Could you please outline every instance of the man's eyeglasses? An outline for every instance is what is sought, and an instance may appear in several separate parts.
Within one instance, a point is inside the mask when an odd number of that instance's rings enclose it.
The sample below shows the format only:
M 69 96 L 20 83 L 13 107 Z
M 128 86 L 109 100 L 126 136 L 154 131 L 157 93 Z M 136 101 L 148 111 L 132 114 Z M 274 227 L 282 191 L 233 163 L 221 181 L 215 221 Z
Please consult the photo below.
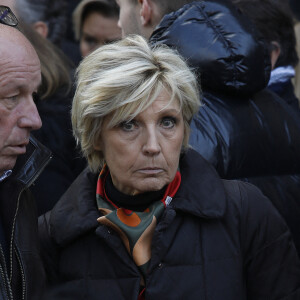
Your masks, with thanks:
M 18 25 L 18 20 L 14 14 L 9 7 L 1 5 L 0 6 L 0 23 L 10 26 L 15 27 Z

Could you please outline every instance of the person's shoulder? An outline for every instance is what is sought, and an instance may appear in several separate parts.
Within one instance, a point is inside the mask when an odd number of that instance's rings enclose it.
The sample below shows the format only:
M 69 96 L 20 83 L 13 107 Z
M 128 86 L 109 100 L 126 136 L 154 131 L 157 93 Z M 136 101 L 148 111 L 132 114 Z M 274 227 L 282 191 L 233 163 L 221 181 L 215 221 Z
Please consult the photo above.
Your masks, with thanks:
M 291 240 L 291 236 L 288 227 L 280 214 L 269 199 L 255 186 L 249 183 L 236 180 L 223 180 L 224 187 L 227 197 L 227 207 L 230 212 L 230 216 L 236 215 L 239 219 L 242 247 L 245 253 L 248 253 L 247 257 L 251 257 L 266 247 L 273 244 L 282 243 L 279 241 L 287 241 Z
M 97 218 L 99 217 L 99 213 L 96 204 L 95 198 L 96 190 L 97 174 L 91 172 L 87 166 L 79 175 L 55 205 L 51 211 L 43 216 L 40 216 L 39 221 L 40 226 L 49 229 L 49 233 L 58 245 L 62 246 L 77 238 L 97 226 Z
M 257 218 L 262 217 L 267 214 L 270 215 L 270 214 L 277 218 L 281 218 L 278 212 L 275 208 L 272 203 L 262 192 L 259 188 L 254 185 L 250 183 L 237 180 L 226 180 L 222 180 L 224 186 L 227 197 L 228 204 L 234 205 L 240 212 L 242 214 L 247 214 L 252 212 L 256 214 Z

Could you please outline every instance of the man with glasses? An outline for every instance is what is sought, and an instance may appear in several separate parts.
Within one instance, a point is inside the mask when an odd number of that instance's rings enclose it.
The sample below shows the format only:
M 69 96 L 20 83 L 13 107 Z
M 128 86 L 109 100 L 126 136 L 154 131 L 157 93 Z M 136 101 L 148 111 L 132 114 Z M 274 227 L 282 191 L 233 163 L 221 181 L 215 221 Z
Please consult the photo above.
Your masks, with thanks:
M 16 28 L 18 21 L 9 8 L 0 5 L 0 245 L 0 299 L 41 299 L 41 295 L 45 276 L 43 268 L 39 258 L 37 232 L 37 222 L 35 204 L 28 189 L 41 172 L 51 157 L 50 152 L 30 136 L 30 132 L 40 128 L 42 124 L 34 100 L 34 96 L 41 82 L 41 73 L 39 59 L 34 49 L 29 42 Z

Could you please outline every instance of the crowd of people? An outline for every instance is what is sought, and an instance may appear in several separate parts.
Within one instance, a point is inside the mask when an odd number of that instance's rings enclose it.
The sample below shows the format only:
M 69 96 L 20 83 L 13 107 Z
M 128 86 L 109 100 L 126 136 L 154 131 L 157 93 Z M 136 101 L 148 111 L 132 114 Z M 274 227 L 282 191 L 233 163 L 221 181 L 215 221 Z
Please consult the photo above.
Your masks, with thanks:
M 297 19 L 300 13 L 297 1 L 279 0 L 78 0 L 71 3 L 60 0 L 0 0 L 0 300 L 99 299 L 168 299 L 253 300 L 300 300 L 300 116 L 298 87 Z

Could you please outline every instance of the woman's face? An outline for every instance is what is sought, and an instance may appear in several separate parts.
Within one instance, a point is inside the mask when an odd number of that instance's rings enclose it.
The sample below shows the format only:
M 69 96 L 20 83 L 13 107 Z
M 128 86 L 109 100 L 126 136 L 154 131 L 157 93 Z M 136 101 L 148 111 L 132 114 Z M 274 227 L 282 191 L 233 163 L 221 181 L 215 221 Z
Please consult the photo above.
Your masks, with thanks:
M 83 57 L 87 56 L 89 54 L 97 48 L 105 44 L 113 42 L 121 39 L 121 29 L 117 26 L 118 18 L 111 18 L 105 17 L 100 14 L 96 12 L 91 12 L 84 20 L 82 26 L 82 30 L 80 40 L 80 51 Z
M 184 135 L 184 123 L 182 113 L 179 108 L 179 104 L 175 101 L 166 107 L 170 99 L 166 90 L 163 90 L 154 103 L 131 121 L 122 123 L 108 130 L 107 125 L 110 120 L 110 116 L 104 118 L 101 135 L 95 149 L 102 151 L 106 162 L 110 170 L 113 183 L 118 190 L 126 194 L 133 195 L 140 193 L 159 190 L 172 181 L 177 171 Z

